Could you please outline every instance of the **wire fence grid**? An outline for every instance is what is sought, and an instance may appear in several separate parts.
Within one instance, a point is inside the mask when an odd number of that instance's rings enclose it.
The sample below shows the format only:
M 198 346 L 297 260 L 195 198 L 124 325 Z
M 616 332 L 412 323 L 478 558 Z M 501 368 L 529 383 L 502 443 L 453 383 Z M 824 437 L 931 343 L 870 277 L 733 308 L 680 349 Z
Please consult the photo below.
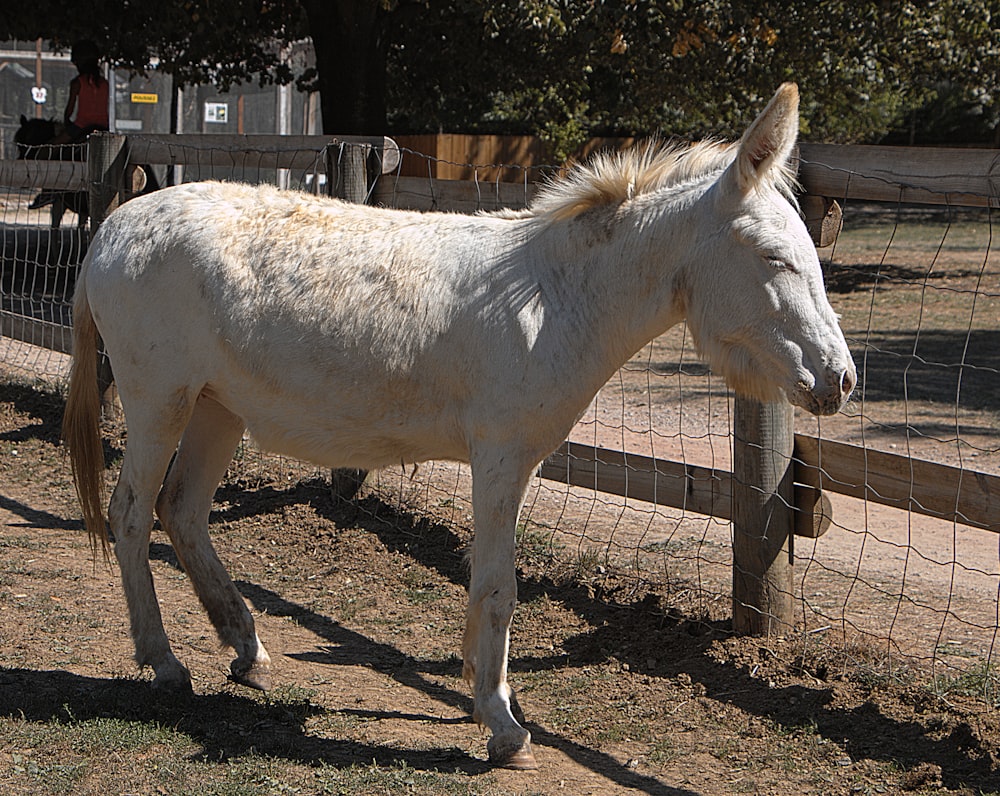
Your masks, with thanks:
M 841 415 L 819 419 L 797 414 L 798 432 L 954 466 L 972 483 L 982 474 L 1000 475 L 1000 258 L 994 233 L 996 209 L 861 202 L 841 198 L 844 226 L 834 245 L 820 250 L 828 290 L 859 368 L 857 394 Z M 937 693 L 972 693 L 991 705 L 1000 705 L 997 635 L 1000 620 L 1000 534 L 919 514 L 920 494 L 910 494 L 909 509 L 886 507 L 873 500 L 831 494 L 832 525 L 823 537 L 794 539 L 796 632 L 804 652 L 884 677 L 928 673 Z M 694 620 L 723 623 L 730 617 L 733 571 L 729 520 L 537 478 L 530 485 L 519 529 L 521 567 L 552 577 L 571 577 L 592 587 L 595 598 L 626 603 L 654 596 L 662 611 Z M 572 441 L 727 471 L 732 467 L 733 400 L 723 381 L 701 362 L 683 324 L 648 344 L 601 390 L 573 432 Z M 0 298 L 8 325 L 19 312 L 52 334 L 22 341 L 0 336 L 0 361 L 8 373 L 61 384 L 68 374 L 68 316 L 75 271 L 86 250 L 86 233 L 72 219 L 53 230 L 46 210 L 30 208 L 41 190 L 0 189 Z M 468 531 L 472 523 L 470 472 L 466 465 L 435 462 L 371 474 L 365 488 L 380 500 Z M 326 151 L 305 167 L 288 171 L 268 166 L 269 150 L 234 152 L 226 165 L 178 149 L 173 181 L 224 179 L 273 183 L 308 192 L 326 192 Z M 282 483 L 324 475 L 314 467 L 258 452 L 248 440 L 227 477 L 251 483 Z M 475 203 L 482 209 L 529 203 L 534 187 L 525 175 L 522 183 L 477 182 Z M 397 171 L 382 176 L 375 200 L 412 207 L 412 184 Z M 449 210 L 444 184 L 427 178 L 419 201 Z M 61 344 L 39 347 L 44 338 Z

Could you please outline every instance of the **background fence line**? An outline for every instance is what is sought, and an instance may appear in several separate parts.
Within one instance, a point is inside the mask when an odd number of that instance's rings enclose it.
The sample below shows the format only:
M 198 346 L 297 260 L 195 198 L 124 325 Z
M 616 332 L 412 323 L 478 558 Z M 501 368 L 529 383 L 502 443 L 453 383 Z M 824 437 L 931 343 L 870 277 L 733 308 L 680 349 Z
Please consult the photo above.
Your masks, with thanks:
M 796 437 L 789 463 L 797 536 L 812 547 L 779 589 L 795 599 L 791 609 L 811 641 L 837 627 L 843 642 L 858 636 L 883 639 L 889 651 L 961 671 L 969 669 L 947 648 L 948 635 L 957 629 L 957 647 L 984 667 L 983 694 L 995 687 L 993 648 L 996 634 L 998 571 L 995 541 L 965 555 L 969 526 L 1000 533 L 996 355 L 983 354 L 996 339 L 998 293 L 991 209 L 1000 206 L 997 151 L 935 150 L 801 144 L 799 177 L 806 192 L 821 199 L 819 220 L 844 217 L 844 236 L 813 234 L 829 251 L 824 257 L 835 307 L 840 294 L 853 300 L 851 319 L 861 332 L 849 337 L 861 367 L 860 396 L 843 419 L 812 421 Z M 732 404 L 724 387 L 693 359 L 682 329 L 646 347 L 601 394 L 571 440 L 544 463 L 526 506 L 524 531 L 550 558 L 569 549 L 578 576 L 607 581 L 613 566 L 630 579 L 632 592 L 667 586 L 690 612 L 710 619 L 725 615 L 726 580 L 749 569 L 727 561 L 723 550 L 732 512 Z M 346 148 L 363 147 L 369 201 L 394 207 L 468 212 L 525 207 L 536 189 L 533 183 L 482 179 L 458 182 L 402 175 L 398 148 L 385 141 L 195 136 L 193 140 L 140 136 L 130 140 L 131 161 L 183 167 L 183 180 L 220 177 L 277 182 L 310 191 L 329 191 Z M 72 271 L 86 247 L 76 230 L 49 231 L 24 214 L 24 191 L 83 187 L 79 163 L 0 163 L 0 180 L 9 187 L 7 206 L 16 205 L 13 225 L 4 222 L 2 334 L 66 352 L 65 311 L 71 293 Z M 458 524 L 466 523 L 468 474 L 460 467 L 436 462 L 420 475 L 381 473 L 373 481 L 381 494 L 410 499 Z M 893 262 L 915 202 L 944 207 L 939 237 L 919 249 L 931 249 L 928 266 Z M 881 304 L 894 292 L 920 293 L 914 329 L 880 335 Z M 962 223 L 982 226 L 986 242 L 975 244 L 977 261 L 954 274 L 946 255 Z M 949 571 L 952 591 L 944 608 L 913 590 L 918 563 Z M 852 256 L 854 230 L 866 235 L 874 217 L 893 217 L 880 250 L 855 262 L 837 262 L 838 250 Z M 887 547 L 904 559 L 891 584 L 864 575 L 875 547 Z M 941 397 L 917 379 L 941 380 L 956 374 L 955 404 L 931 423 L 938 438 L 922 429 Z M 836 533 L 856 536 L 860 544 L 853 566 L 818 554 Z M 964 325 L 945 334 L 925 325 L 935 312 L 926 295 L 949 298 L 948 318 L 967 313 Z M 930 614 L 931 652 L 900 633 L 911 614 Z M 907 528 L 901 539 L 880 534 L 881 504 L 904 510 Z M 903 382 L 903 396 L 876 395 L 880 366 L 897 358 L 906 364 L 888 369 Z M 981 605 L 966 611 L 959 581 L 974 580 Z M 903 422 L 883 418 L 870 408 L 875 403 L 900 404 Z M 846 506 L 837 495 L 861 501 L 861 521 L 840 517 Z M 914 526 L 923 514 L 943 521 L 927 532 Z M 41 370 L 5 350 L 3 357 L 20 369 Z M 956 449 L 952 461 L 934 461 L 936 446 Z M 385 153 L 375 180 L 369 162 L 372 151 Z M 839 610 L 828 586 L 839 582 L 845 588 Z M 880 446 L 883 437 L 902 440 L 904 452 Z M 966 206 L 976 208 L 974 220 L 950 216 Z M 892 608 L 889 629 L 870 622 L 884 616 Z M 864 601 L 860 620 L 848 609 Z M 674 406 L 668 417 L 660 417 L 663 402 Z M 975 439 L 963 433 L 970 424 L 977 428 Z M 675 397 L 656 400 L 669 387 Z M 45 316 L 41 305 L 60 308 Z M 959 240 L 956 253 L 971 247 Z M 942 549 L 923 553 L 922 544 Z

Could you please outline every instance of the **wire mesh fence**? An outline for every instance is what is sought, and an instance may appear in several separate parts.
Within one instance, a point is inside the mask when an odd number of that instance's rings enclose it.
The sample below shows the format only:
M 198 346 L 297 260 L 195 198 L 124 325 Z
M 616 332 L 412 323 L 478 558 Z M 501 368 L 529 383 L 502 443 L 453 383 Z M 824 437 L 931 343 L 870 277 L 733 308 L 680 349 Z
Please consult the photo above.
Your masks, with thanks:
M 939 206 L 861 201 L 842 195 L 843 229 L 833 245 L 820 250 L 827 286 L 859 368 L 859 388 L 845 412 L 819 420 L 798 414 L 797 431 L 818 439 L 821 481 L 824 441 L 849 443 L 861 449 L 856 476 L 860 497 L 830 492 L 831 528 L 820 537 L 794 539 L 795 635 L 807 660 L 869 670 L 876 676 L 929 676 L 938 693 L 973 693 L 992 705 L 1000 702 L 996 644 L 1000 602 L 1000 507 L 991 531 L 968 526 L 957 511 L 949 518 L 925 516 L 912 462 L 929 461 L 955 468 L 957 493 L 1000 473 L 1000 266 L 994 234 L 995 195 L 985 197 L 981 207 L 950 206 L 944 193 Z M 595 599 L 654 604 L 666 614 L 720 624 L 732 616 L 732 528 L 725 514 L 704 506 L 675 508 L 537 476 L 528 490 L 519 531 L 520 565 L 527 578 L 571 578 L 586 585 Z M 732 469 L 733 400 L 723 381 L 701 362 L 683 324 L 648 344 L 601 390 L 570 436 L 575 442 L 729 474 Z M 54 231 L 42 211 L 28 208 L 43 187 L 3 188 L 3 247 L 0 257 L 4 327 L 0 357 L 7 372 L 59 381 L 68 375 L 68 310 L 75 270 L 86 248 L 86 235 L 72 224 Z M 308 192 L 329 192 L 330 168 L 344 149 L 307 150 L 303 166 L 279 168 L 270 148 L 207 154 L 203 145 L 168 144 L 169 159 L 160 167 L 164 182 L 222 179 L 273 183 Z M 468 533 L 472 523 L 469 467 L 445 461 L 372 473 L 365 489 L 380 503 L 428 516 Z M 375 200 L 395 206 L 472 211 L 527 205 L 535 189 L 533 182 L 473 181 L 458 198 L 454 184 L 386 172 L 372 194 Z M 325 475 L 315 467 L 260 453 L 248 439 L 228 477 L 251 485 L 287 483 Z M 913 487 L 902 507 L 882 505 L 869 458 L 879 451 L 903 456 L 898 478 Z M 10 335 L 12 319 L 19 314 L 47 333 Z
M 800 428 L 815 424 L 814 435 L 856 443 L 868 451 L 886 451 L 906 456 L 900 477 L 911 486 L 905 509 L 887 508 L 872 499 L 835 499 L 832 532 L 796 554 L 804 621 L 850 642 L 864 638 L 881 653 L 888 669 L 929 663 L 940 688 L 976 688 L 993 701 L 997 699 L 995 651 L 998 613 L 998 512 L 991 506 L 992 531 L 968 527 L 960 518 L 938 519 L 920 513 L 929 497 L 911 478 L 916 462 L 931 461 L 957 468 L 951 500 L 1000 469 L 998 322 L 1000 318 L 1000 268 L 994 235 L 994 208 L 949 207 L 943 194 L 941 207 L 844 202 L 844 231 L 826 258 L 827 285 L 859 366 L 860 387 L 844 415 L 815 422 L 799 417 Z M 863 458 L 856 478 L 865 485 L 870 482 Z

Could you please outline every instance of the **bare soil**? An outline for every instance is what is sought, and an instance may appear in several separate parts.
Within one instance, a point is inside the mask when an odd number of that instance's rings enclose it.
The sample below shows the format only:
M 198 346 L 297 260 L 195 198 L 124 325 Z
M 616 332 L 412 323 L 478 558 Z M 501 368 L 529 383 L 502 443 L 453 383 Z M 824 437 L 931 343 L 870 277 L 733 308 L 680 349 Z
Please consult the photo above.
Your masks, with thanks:
M 511 676 L 527 714 L 541 770 L 530 774 L 491 770 L 485 760 L 485 735 L 470 721 L 471 704 L 459 657 L 465 601 L 467 527 L 415 516 L 393 501 L 369 490 L 355 503 L 336 502 L 322 481 L 234 479 L 221 486 L 213 519 L 214 542 L 253 611 L 277 667 L 278 695 L 267 699 L 227 682 L 229 653 L 221 650 L 165 538 L 155 530 L 150 556 L 164 616 L 175 649 L 194 673 L 193 695 L 157 695 L 133 665 L 118 572 L 93 558 L 79 522 L 58 430 L 62 399 L 9 380 L 0 391 L 0 792 L 21 793 L 318 793 L 322 792 L 731 794 L 986 793 L 1000 790 L 1000 715 L 977 698 L 951 692 L 945 698 L 906 678 L 874 677 L 831 647 L 807 650 L 800 639 L 735 639 L 724 619 L 700 619 L 671 608 L 670 597 L 606 576 L 579 579 L 575 569 L 526 544 L 519 564 L 520 602 L 512 635 Z M 123 746 L 121 738 L 88 745 L 86 731 L 109 719 L 127 727 L 157 727 L 171 735 Z M 233 768 L 254 761 L 260 769 L 233 786 Z M 110 429 L 109 456 L 121 452 L 120 429 Z M 851 655 L 878 657 L 879 650 L 858 648 Z M 53 773 L 75 772 L 67 787 Z

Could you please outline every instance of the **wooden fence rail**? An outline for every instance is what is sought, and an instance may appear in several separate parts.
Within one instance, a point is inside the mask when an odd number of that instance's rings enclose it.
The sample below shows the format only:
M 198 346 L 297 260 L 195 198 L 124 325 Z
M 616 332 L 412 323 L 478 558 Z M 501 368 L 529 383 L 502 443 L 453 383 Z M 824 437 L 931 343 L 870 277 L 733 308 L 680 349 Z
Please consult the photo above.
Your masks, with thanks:
M 1000 534 L 1000 476 L 978 472 L 795 433 L 792 460 L 796 510 L 795 535 L 814 538 L 828 530 L 833 513 L 827 500 L 816 503 L 809 490 L 840 494 Z M 567 441 L 543 462 L 538 473 L 547 479 L 726 520 L 732 520 L 732 472 L 723 470 Z
M 800 144 L 799 179 L 806 193 L 818 196 L 871 201 L 981 207 L 1000 207 L 1000 150 L 984 149 L 929 148 L 816 144 Z
M 783 404 L 763 405 L 737 400 L 733 473 L 567 442 L 540 466 L 541 477 L 734 521 L 734 623 L 738 631 L 764 633 L 791 623 L 791 558 L 787 541 L 794 534 L 816 537 L 829 527 L 831 510 L 825 492 L 836 492 L 1000 533 L 1000 477 L 792 433 L 790 408 Z M 406 209 L 463 212 L 525 207 L 538 188 L 533 182 L 453 181 L 400 175 L 398 148 L 389 138 L 200 136 L 129 136 L 126 148 L 132 163 L 233 165 L 252 157 L 256 168 L 323 170 L 340 183 L 339 195 L 357 195 L 358 172 L 337 175 L 343 159 L 328 156 L 337 146 L 364 147 L 368 180 L 376 183 L 367 195 L 375 203 Z M 1000 150 L 891 148 L 801 144 L 799 177 L 805 193 L 815 199 L 802 206 L 819 208 L 814 238 L 819 244 L 828 232 L 832 200 L 882 201 L 984 207 L 1000 207 Z M 22 189 L 98 189 L 87 177 L 87 164 L 22 161 L 0 163 L 0 184 Z M 785 506 L 780 527 L 775 524 L 774 502 Z M 766 521 L 760 511 L 747 509 L 749 502 L 768 507 Z M 92 159 L 109 156 L 92 146 Z

